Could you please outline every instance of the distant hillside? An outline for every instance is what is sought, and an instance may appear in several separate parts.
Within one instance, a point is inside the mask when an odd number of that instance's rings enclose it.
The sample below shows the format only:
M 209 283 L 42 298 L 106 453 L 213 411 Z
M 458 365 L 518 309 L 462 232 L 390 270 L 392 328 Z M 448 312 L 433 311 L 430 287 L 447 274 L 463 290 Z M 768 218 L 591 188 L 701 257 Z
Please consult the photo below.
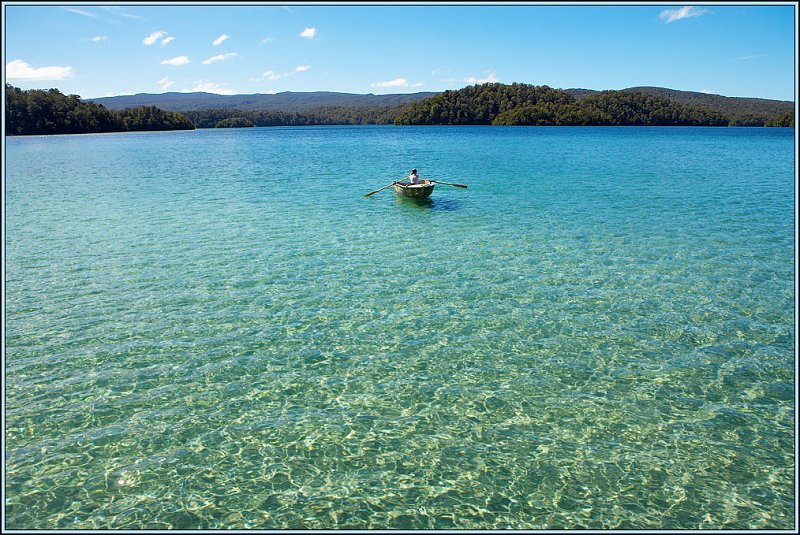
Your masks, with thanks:
M 409 94 L 398 94 L 382 95 L 341 93 L 321 91 L 317 92 L 285 92 L 273 94 L 221 95 L 201 92 L 189 93 L 138 94 L 134 95 L 97 98 L 86 100 L 102 105 L 108 109 L 119 110 L 130 107 L 147 106 L 155 106 L 167 111 L 216 110 L 272 111 L 291 112 L 300 112 L 322 107 L 355 108 L 399 106 L 425 99 L 436 94 L 432 92 L 424 92 Z
M 274 94 L 225 95 L 206 93 L 181 93 L 145 94 L 89 99 L 85 101 L 101 104 L 108 109 L 115 110 L 143 106 L 155 106 L 164 110 L 180 112 L 207 110 L 221 110 L 251 112 L 311 113 L 326 124 L 335 123 L 343 118 L 343 110 L 358 111 L 356 118 L 350 117 L 354 114 L 349 112 L 344 124 L 384 123 L 393 121 L 389 116 L 393 110 L 425 100 L 441 93 L 429 92 L 383 95 L 343 93 L 320 91 L 316 92 L 285 92 Z M 633 87 L 622 90 L 667 99 L 675 103 L 692 108 L 701 108 L 724 115 L 731 125 L 745 125 L 756 126 L 765 124 L 769 119 L 780 115 L 793 114 L 794 102 L 756 98 L 733 97 L 655 87 Z M 563 90 L 577 101 L 605 92 L 593 90 L 572 88 Z M 322 109 L 340 110 L 326 118 L 319 113 Z M 254 120 L 257 124 L 274 122 L 274 118 L 267 120 Z M 370 110 L 365 119 L 364 113 Z
M 728 126 L 729 120 L 721 114 L 711 110 L 683 105 L 668 99 L 639 92 L 608 91 L 595 93 L 579 100 L 566 91 L 543 86 L 516 84 L 485 83 L 453 91 L 446 91 L 428 99 L 407 105 L 395 118 L 395 124 L 408 125 L 448 125 L 575 126 Z
M 719 95 L 687 91 L 682 91 L 657 87 L 645 87 L 633 87 L 621 90 L 625 92 L 636 92 L 667 99 L 686 106 L 704 108 L 721 113 L 727 116 L 732 116 L 749 114 L 768 117 L 786 113 L 794 110 L 794 102 L 744 97 L 727 97 Z M 565 89 L 578 101 L 601 92 L 587 89 Z

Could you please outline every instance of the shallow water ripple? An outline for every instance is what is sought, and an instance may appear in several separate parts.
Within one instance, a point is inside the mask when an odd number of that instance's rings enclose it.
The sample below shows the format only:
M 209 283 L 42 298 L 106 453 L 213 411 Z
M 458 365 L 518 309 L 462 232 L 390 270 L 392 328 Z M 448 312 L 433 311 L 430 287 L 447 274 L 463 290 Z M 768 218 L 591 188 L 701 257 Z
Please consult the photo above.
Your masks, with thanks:
M 287 128 L 8 139 L 6 434 L 7 526 L 17 529 L 786 529 L 794 525 L 793 139 L 779 129 L 692 129 L 360 128 Z M 362 195 L 393 179 L 411 162 L 440 180 L 471 184 L 467 191 L 438 185 L 429 202 L 413 204 L 386 191 L 366 200 Z M 701 159 L 682 158 L 688 149 L 704 151 Z

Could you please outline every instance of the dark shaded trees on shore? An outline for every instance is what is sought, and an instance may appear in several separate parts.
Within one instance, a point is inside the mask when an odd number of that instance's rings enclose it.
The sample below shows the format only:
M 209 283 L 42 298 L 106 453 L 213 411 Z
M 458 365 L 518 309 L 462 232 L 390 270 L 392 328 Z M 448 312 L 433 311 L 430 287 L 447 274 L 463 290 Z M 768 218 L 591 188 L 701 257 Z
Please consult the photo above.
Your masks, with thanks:
M 6 132 L 10 135 L 68 134 L 156 130 L 178 130 L 195 129 L 194 125 L 182 114 L 160 110 L 154 106 L 133 108 L 120 111 L 111 111 L 98 104 L 82 101 L 78 95 L 64 95 L 56 89 L 42 90 L 22 90 L 6 83 L 5 91 L 6 101 Z
M 367 107 L 347 107 L 325 106 L 310 109 L 302 112 L 260 111 L 229 109 L 212 109 L 187 111 L 182 113 L 198 128 L 213 128 L 218 126 L 221 121 L 237 118 L 252 122 L 256 126 L 262 127 L 271 126 L 347 125 L 374 124 L 392 124 L 395 116 L 403 107 L 399 106 Z
M 609 91 L 599 92 L 578 100 L 565 91 L 543 86 L 490 83 L 446 92 L 407 106 L 395 117 L 395 124 L 434 124 L 475 125 L 484 124 L 507 125 L 570 126 L 608 125 L 619 126 L 726 126 L 728 121 L 722 114 L 708 109 L 685 106 L 663 98 L 636 92 Z
M 687 105 L 657 93 L 631 91 L 587 91 L 576 96 L 568 91 L 526 84 L 487 83 L 444 92 L 406 105 L 349 107 L 337 106 L 322 106 L 299 111 L 216 109 L 170 112 L 151 106 L 141 106 L 114 111 L 75 95 L 65 96 L 56 89 L 24 91 L 6 84 L 6 132 L 11 135 L 88 133 L 125 131 L 166 130 L 244 126 L 292 126 L 386 124 L 409 125 L 496 125 L 571 126 L 761 126 L 794 127 L 794 111 L 771 113 L 756 110 L 757 99 L 732 99 L 737 106 L 731 113 L 705 107 Z

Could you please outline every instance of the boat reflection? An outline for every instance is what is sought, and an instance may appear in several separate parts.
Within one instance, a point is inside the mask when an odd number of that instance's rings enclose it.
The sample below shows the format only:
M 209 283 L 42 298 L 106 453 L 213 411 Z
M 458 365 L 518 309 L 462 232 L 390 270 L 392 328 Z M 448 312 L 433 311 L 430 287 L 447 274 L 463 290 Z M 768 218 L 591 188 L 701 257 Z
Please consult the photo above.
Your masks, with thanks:
M 437 198 L 429 197 L 422 199 L 418 199 L 401 196 L 396 196 L 395 201 L 397 204 L 412 209 L 439 211 L 454 211 L 459 209 L 459 201 L 451 198 Z

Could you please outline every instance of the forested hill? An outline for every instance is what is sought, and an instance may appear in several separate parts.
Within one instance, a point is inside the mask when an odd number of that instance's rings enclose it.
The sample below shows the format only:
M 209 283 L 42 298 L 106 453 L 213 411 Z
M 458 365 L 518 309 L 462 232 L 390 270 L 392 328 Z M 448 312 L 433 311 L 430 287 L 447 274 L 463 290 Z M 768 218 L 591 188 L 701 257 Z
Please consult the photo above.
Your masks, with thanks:
M 413 124 L 430 125 L 444 124 L 457 125 L 513 125 L 598 126 L 794 126 L 794 110 L 784 113 L 740 114 L 725 113 L 706 107 L 684 105 L 671 99 L 636 91 L 614 91 L 592 92 L 585 90 L 578 99 L 568 91 L 526 84 L 513 84 L 487 83 L 438 94 L 422 101 L 407 105 L 395 118 L 395 124 L 409 125 Z
M 24 91 L 6 84 L 6 132 L 10 135 L 76 133 L 140 130 L 164 130 L 220 127 L 385 124 L 519 125 L 594 126 L 794 126 L 794 104 L 790 102 L 748 98 L 734 98 L 656 88 L 631 88 L 622 91 L 564 90 L 526 84 L 487 83 L 439 93 L 420 93 L 400 95 L 362 95 L 323 92 L 225 96 L 221 95 L 172 93 L 85 100 L 76 95 L 65 96 L 56 89 Z M 188 108 L 182 113 L 172 111 L 175 107 Z M 122 108 L 107 109 L 106 105 Z
M 749 115 L 772 116 L 794 111 L 794 102 L 746 97 L 728 97 L 715 94 L 676 90 L 658 87 L 650 87 L 644 86 L 623 89 L 624 92 L 636 92 L 669 99 L 674 102 L 688 106 L 705 108 L 716 111 L 728 116 L 738 116 Z M 601 92 L 587 89 L 566 89 L 577 101 Z
M 6 134 L 11 135 L 34 135 L 91 133 L 133 131 L 191 130 L 196 127 L 182 114 L 161 110 L 153 106 L 142 106 L 119 111 L 111 111 L 98 104 L 82 101 L 78 95 L 65 95 L 56 89 L 42 90 L 22 90 L 6 83 L 5 92 L 5 106 Z
M 252 112 L 306 113 L 312 110 L 316 112 L 322 108 L 336 109 L 371 110 L 395 108 L 433 97 L 440 93 L 432 92 L 382 95 L 342 93 L 320 91 L 316 92 L 285 92 L 273 94 L 223 95 L 207 93 L 183 93 L 143 94 L 89 99 L 85 101 L 101 104 L 108 109 L 119 110 L 129 107 L 144 106 L 156 106 L 160 109 L 174 111 L 225 110 L 238 110 Z M 620 91 L 641 93 L 666 99 L 685 106 L 703 108 L 720 113 L 735 125 L 760 120 L 762 124 L 768 118 L 795 110 L 793 102 L 755 98 L 733 97 L 655 87 L 632 87 Z M 564 89 L 577 101 L 604 92 L 588 89 Z
M 394 94 L 384 95 L 343 93 L 320 91 L 318 92 L 284 92 L 272 94 L 225 95 L 198 92 L 188 93 L 140 94 L 88 99 L 109 109 L 121 109 L 138 106 L 156 106 L 162 109 L 171 111 L 208 110 L 276 111 L 285 112 L 301 112 L 324 107 L 351 108 L 373 108 L 395 106 L 400 106 L 427 98 L 436 94 L 432 92 L 424 92 L 409 94 Z

